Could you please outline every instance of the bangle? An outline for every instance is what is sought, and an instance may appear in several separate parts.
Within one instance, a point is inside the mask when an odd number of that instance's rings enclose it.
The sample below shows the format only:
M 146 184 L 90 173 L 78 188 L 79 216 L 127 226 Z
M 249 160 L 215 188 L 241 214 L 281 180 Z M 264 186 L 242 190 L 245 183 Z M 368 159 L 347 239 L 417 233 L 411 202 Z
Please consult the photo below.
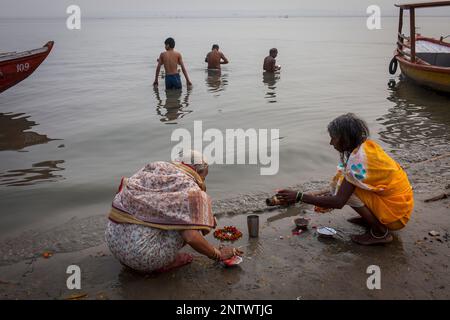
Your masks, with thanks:
M 298 190 L 296 197 L 296 202 L 302 202 L 303 197 L 303 193 L 299 191 Z
M 221 256 L 221 252 L 216 248 L 214 246 L 214 253 L 213 257 L 210 257 L 210 259 L 214 260 L 219 261 Z

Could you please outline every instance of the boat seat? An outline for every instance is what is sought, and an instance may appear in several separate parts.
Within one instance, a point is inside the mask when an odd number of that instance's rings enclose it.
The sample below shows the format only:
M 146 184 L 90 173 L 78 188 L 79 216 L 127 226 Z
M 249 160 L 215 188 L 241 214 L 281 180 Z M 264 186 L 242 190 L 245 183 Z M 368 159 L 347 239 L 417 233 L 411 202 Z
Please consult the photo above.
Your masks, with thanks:
M 450 67 L 450 53 L 446 53 L 436 52 L 435 53 L 429 52 L 420 52 L 416 53 L 419 58 L 431 64 L 431 65 L 443 67 Z
M 432 42 L 425 40 L 418 40 L 416 43 L 416 53 L 418 57 L 434 66 L 445 67 L 450 67 L 450 47 L 440 44 Z

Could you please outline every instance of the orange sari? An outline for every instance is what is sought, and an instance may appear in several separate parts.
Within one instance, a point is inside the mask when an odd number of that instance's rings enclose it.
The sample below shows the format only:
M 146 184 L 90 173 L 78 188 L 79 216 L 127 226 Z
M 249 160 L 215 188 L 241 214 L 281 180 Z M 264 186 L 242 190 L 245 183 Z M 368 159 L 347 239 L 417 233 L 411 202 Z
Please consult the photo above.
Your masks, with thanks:
M 338 173 L 335 179 L 340 180 L 339 186 L 344 178 L 356 187 L 354 192 L 359 199 L 368 207 L 381 223 L 385 225 L 392 230 L 397 230 L 403 228 L 409 220 L 414 206 L 413 192 L 406 173 L 397 162 L 390 157 L 377 143 L 371 140 L 367 140 L 352 152 L 345 167 L 342 166 L 338 167 Z

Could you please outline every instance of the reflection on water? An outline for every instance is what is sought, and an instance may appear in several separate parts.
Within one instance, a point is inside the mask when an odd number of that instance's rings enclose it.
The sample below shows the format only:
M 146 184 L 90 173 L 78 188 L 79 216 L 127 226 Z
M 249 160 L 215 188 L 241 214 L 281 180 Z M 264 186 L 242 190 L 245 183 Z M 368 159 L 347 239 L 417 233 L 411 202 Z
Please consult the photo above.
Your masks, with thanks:
M 409 148 L 419 148 L 422 146 L 440 146 L 447 145 L 450 138 L 450 97 L 415 85 L 409 82 L 401 81 L 394 86 L 390 86 L 390 94 L 387 99 L 395 104 L 389 109 L 388 113 L 377 120 L 385 127 L 379 132 L 381 140 L 390 145 L 394 151 L 404 149 L 406 145 Z
M 32 168 L 26 169 L 20 169 L 10 170 L 4 173 L 0 173 L 0 185 L 7 186 L 26 186 L 33 185 L 38 183 L 47 182 L 51 182 L 60 180 L 64 179 L 62 175 L 56 174 L 54 172 L 62 171 L 65 169 L 57 165 L 64 163 L 64 160 L 51 160 L 32 164 Z
M 267 92 L 265 96 L 269 103 L 273 103 L 277 102 L 276 97 L 277 97 L 276 92 L 276 84 L 279 79 L 280 79 L 280 73 L 263 72 L 263 82 L 267 87 Z
M 215 93 L 216 93 L 215 96 L 220 96 L 220 93 L 225 90 L 225 88 L 228 84 L 228 74 L 224 72 L 223 74 L 221 70 L 212 70 L 208 69 L 207 68 L 206 73 L 207 71 L 206 84 L 208 88 L 208 92 Z
M 19 113 L 15 114 L 9 113 L 0 113 L 0 151 L 9 150 L 20 150 L 32 145 L 33 145 L 46 143 L 54 139 L 50 139 L 45 135 L 30 131 L 26 132 L 26 131 L 37 125 L 34 121 L 27 120 L 31 116 L 23 116 L 25 113 Z
M 192 110 L 187 110 L 189 103 L 189 97 L 192 90 L 188 89 L 182 100 L 182 90 L 165 90 L 166 95 L 166 99 L 165 103 L 161 98 L 158 87 L 154 87 L 154 93 L 157 100 L 157 104 L 156 108 L 157 114 L 161 117 L 160 121 L 169 124 L 177 124 L 173 121 L 183 117 L 187 114 L 192 112 Z

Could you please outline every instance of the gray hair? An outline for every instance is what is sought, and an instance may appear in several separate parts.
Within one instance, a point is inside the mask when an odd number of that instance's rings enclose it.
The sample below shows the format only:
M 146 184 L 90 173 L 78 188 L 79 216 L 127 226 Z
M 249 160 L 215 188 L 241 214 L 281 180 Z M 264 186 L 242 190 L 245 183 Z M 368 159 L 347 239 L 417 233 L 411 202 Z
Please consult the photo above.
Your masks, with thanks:
M 328 124 L 328 132 L 332 138 L 338 138 L 340 146 L 343 151 L 341 154 L 341 161 L 345 164 L 345 160 L 349 157 L 351 152 L 362 144 L 368 138 L 370 133 L 367 125 L 365 121 L 359 118 L 353 113 L 348 113 L 340 116 L 336 118 Z

